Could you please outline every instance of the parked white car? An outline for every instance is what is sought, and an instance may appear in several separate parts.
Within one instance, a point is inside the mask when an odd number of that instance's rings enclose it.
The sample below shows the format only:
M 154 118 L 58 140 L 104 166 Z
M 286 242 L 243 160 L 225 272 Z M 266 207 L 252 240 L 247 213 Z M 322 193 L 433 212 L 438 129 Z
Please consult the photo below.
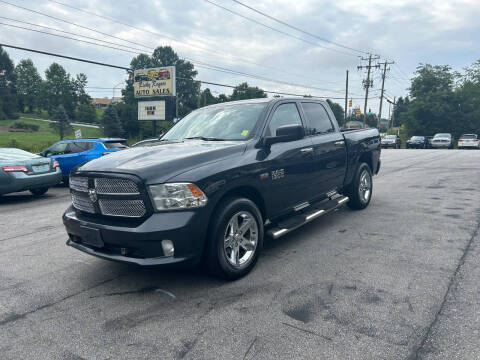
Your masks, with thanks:
M 444 148 L 453 149 L 454 144 L 452 135 L 449 133 L 437 133 L 433 138 L 430 143 L 432 148 Z
M 480 142 L 478 138 L 477 134 L 464 134 L 459 138 L 458 143 L 458 148 L 461 149 L 469 148 L 480 149 Z

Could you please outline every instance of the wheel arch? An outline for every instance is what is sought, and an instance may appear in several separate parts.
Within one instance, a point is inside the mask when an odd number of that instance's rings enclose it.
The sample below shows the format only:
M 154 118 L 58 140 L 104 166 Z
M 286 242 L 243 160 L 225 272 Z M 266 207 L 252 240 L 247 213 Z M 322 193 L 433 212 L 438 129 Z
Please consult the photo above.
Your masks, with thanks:
M 240 185 L 226 191 L 216 202 L 213 211 L 217 208 L 219 204 L 227 198 L 230 197 L 236 196 L 240 197 L 244 197 L 252 201 L 259 209 L 264 221 L 266 218 L 266 208 L 265 201 L 259 190 L 253 186 L 249 185 Z
M 369 166 L 372 173 L 372 175 L 374 171 L 373 164 L 373 154 L 370 152 L 364 152 L 359 158 L 357 165 L 357 169 L 359 165 L 360 166 L 361 163 L 365 163 Z

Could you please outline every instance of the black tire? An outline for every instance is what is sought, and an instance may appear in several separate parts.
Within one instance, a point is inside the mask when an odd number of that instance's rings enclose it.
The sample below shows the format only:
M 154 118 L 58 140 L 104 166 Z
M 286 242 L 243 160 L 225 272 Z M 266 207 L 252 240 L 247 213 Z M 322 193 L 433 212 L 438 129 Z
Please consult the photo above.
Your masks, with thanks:
M 351 209 L 358 210 L 365 209 L 369 204 L 371 200 L 373 189 L 372 173 L 370 167 L 365 163 L 360 163 L 358 167 L 354 178 L 351 184 L 347 189 L 346 194 L 350 199 L 347 204 Z M 365 195 L 365 194 L 361 189 L 364 185 L 361 181 L 364 175 L 364 173 L 367 178 L 369 182 L 369 191 L 368 196 L 362 196 L 361 192 Z
M 44 194 L 48 191 L 49 188 L 47 187 L 43 187 L 41 188 L 31 189 L 30 192 L 35 196 L 40 196 Z
M 263 246 L 264 233 L 262 216 L 257 206 L 250 200 L 246 198 L 236 197 L 229 197 L 222 201 L 214 212 L 213 219 L 208 232 L 207 247 L 204 261 L 209 272 L 213 275 L 221 277 L 230 280 L 234 280 L 242 277 L 249 273 L 256 263 Z M 228 259 L 228 246 L 226 246 L 226 233 L 231 230 L 230 221 L 239 214 L 245 214 L 251 216 L 250 220 L 255 222 L 257 231 L 255 248 L 248 258 L 245 259 L 245 263 L 234 266 L 232 263 L 232 259 Z M 237 241 L 237 248 L 240 255 L 243 251 L 245 257 L 248 253 L 244 248 L 240 249 L 239 242 L 238 238 L 232 237 L 233 242 Z M 252 232 L 250 234 L 246 236 L 252 236 Z M 229 254 L 232 255 L 232 250 Z

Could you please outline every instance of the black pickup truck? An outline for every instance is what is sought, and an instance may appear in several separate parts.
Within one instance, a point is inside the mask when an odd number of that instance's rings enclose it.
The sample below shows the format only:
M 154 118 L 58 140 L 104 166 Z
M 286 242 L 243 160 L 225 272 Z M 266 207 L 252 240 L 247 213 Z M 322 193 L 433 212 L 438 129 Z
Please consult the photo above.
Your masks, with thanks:
M 362 209 L 368 206 L 372 195 L 372 177 L 380 168 L 380 139 L 377 129 L 341 131 L 327 102 L 308 98 L 294 99 L 282 98 L 247 100 L 213 105 L 193 111 L 163 136 L 159 145 L 151 147 L 136 147 L 91 161 L 73 171 L 70 177 L 72 204 L 65 212 L 63 219 L 69 238 L 66 244 L 87 253 L 106 259 L 142 265 L 197 264 L 201 261 L 211 271 L 230 280 L 247 274 L 256 263 L 266 235 L 277 238 L 312 220 L 346 204 L 353 209 Z

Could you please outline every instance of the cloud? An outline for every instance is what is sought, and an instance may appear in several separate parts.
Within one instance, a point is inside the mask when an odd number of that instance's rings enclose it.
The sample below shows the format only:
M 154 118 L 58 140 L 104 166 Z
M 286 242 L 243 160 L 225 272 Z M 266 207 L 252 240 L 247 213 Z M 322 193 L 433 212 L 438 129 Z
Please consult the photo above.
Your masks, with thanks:
M 137 30 L 45 0 L 22 0 L 15 4 L 50 14 L 128 41 L 123 41 L 6 5 L 0 3 L 0 13 L 4 16 L 43 25 L 145 50 L 161 45 L 171 45 L 181 56 L 248 73 L 288 82 L 314 86 L 325 90 L 314 90 L 237 76 L 200 68 L 198 78 L 219 83 L 237 84 L 244 81 L 270 90 L 342 97 L 346 69 L 350 70 L 350 92 L 359 98 L 363 93 L 362 82 L 363 72 L 357 70 L 360 53 L 352 52 L 295 31 L 251 11 L 231 1 L 211 0 L 232 10 L 311 42 L 318 43 L 316 46 L 285 36 L 227 12 L 204 1 L 196 0 L 169 1 L 154 0 L 139 2 L 125 1 L 61 0 L 73 6 L 127 23 L 148 31 Z M 377 53 L 390 60 L 395 60 L 397 65 L 392 66 L 385 86 L 392 97 L 404 95 L 409 84 L 404 79 L 412 76 L 418 63 L 450 64 L 459 71 L 480 57 L 472 50 L 480 47 L 479 26 L 480 8 L 477 0 L 421 2 L 414 0 L 342 0 L 334 2 L 311 0 L 266 0 L 260 1 L 242 0 L 247 4 L 293 25 L 324 38 L 350 47 Z M 128 66 L 134 54 L 71 41 L 0 25 L 1 42 L 119 65 Z M 53 61 L 60 63 L 72 74 L 83 72 L 87 74 L 90 86 L 113 87 L 126 77 L 123 71 L 7 49 L 15 61 L 28 57 L 32 58 L 41 72 Z M 380 73 L 375 69 L 373 96 L 377 96 L 380 85 Z M 91 96 L 111 96 L 111 90 L 95 91 Z M 378 110 L 378 100 L 370 100 L 372 111 Z M 350 56 L 327 50 L 323 47 L 349 52 Z M 228 89 L 213 87 L 216 92 L 228 92 Z M 363 106 L 362 100 L 354 100 L 354 104 Z M 5 24 L 14 22 L 2 20 Z

